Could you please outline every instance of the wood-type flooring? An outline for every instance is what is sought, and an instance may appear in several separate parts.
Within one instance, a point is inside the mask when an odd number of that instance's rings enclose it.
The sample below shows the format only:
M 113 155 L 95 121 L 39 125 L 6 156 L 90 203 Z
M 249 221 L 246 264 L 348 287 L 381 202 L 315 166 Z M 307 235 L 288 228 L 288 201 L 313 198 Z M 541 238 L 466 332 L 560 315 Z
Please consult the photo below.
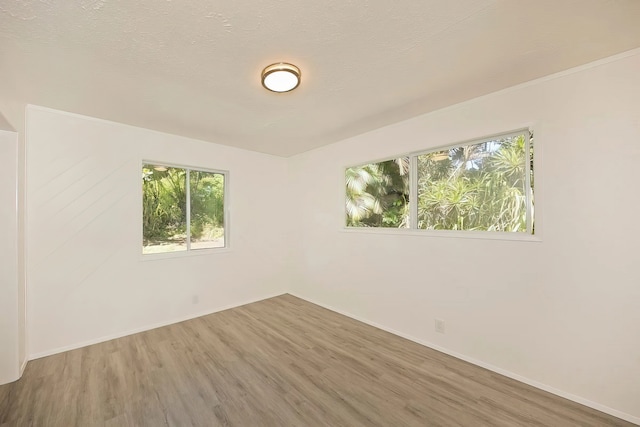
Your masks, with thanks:
M 0 426 L 106 426 L 382 426 L 625 426 L 629 423 L 529 386 L 364 324 L 289 295 L 284 295 L 199 318 L 32 361 L 20 380 L 0 387 Z

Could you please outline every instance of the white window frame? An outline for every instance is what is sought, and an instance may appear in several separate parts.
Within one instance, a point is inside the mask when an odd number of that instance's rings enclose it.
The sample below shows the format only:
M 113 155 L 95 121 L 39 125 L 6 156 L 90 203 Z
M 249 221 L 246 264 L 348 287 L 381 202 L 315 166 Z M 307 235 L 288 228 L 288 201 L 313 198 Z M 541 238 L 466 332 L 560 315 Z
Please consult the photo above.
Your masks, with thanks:
M 142 159 L 138 171 L 139 173 L 145 165 L 152 165 L 165 166 L 171 168 L 184 169 L 186 172 L 186 187 L 185 196 L 187 200 L 186 209 L 187 225 L 186 223 L 187 246 L 186 250 L 169 252 L 151 253 L 146 254 L 141 250 L 141 255 L 143 260 L 150 260 L 205 255 L 215 253 L 227 252 L 230 248 L 230 228 L 229 177 L 229 171 L 204 167 L 187 165 L 155 160 Z M 224 183 L 223 193 L 224 197 L 224 204 L 223 208 L 224 216 L 224 247 L 219 247 L 211 248 L 191 249 L 190 221 L 191 217 L 190 188 L 190 172 L 192 171 L 212 173 L 223 175 Z M 143 207 L 141 202 L 139 216 L 140 220 L 140 247 L 144 248 L 144 224 L 142 223 L 143 211 Z M 142 190 L 141 185 L 138 199 L 141 201 L 143 197 Z
M 541 241 L 541 237 L 539 208 L 533 206 L 530 191 L 526 192 L 526 203 L 527 207 L 526 218 L 527 228 L 526 232 L 505 232 L 474 230 L 426 230 L 417 228 L 418 208 L 417 198 L 418 194 L 418 177 L 417 162 L 418 156 L 459 147 L 479 144 L 498 139 L 511 137 L 524 134 L 526 143 L 526 153 L 530 153 L 532 148 L 531 140 L 535 133 L 529 128 L 521 128 L 516 130 L 492 135 L 485 137 L 435 147 L 423 150 L 400 154 L 378 160 L 361 162 L 354 166 L 379 163 L 404 157 L 409 157 L 410 164 L 409 173 L 409 193 L 413 202 L 410 207 L 409 228 L 373 227 L 359 227 L 347 226 L 345 219 L 346 215 L 345 202 L 347 196 L 343 173 L 342 188 L 342 213 L 342 231 L 349 233 L 382 234 L 395 235 L 423 236 L 451 238 L 464 238 L 498 240 L 532 241 L 537 242 Z M 526 156 L 525 175 L 525 184 L 527 191 L 531 186 L 531 163 L 528 156 Z M 533 165 L 538 165 L 539 143 L 535 143 Z M 354 165 L 343 167 L 344 171 Z M 535 220 L 535 234 L 533 234 L 533 226 Z M 535 199 L 539 201 L 539 195 Z M 539 166 L 534 168 L 539 170 Z

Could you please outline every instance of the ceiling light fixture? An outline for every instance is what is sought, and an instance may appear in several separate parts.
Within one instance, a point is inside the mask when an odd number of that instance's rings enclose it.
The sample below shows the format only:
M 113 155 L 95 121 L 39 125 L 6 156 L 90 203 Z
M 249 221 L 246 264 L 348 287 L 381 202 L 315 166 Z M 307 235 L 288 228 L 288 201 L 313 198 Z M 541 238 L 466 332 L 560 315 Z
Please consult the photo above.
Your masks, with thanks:
M 268 90 L 279 93 L 292 91 L 293 89 L 297 88 L 300 82 L 301 74 L 300 69 L 294 65 L 287 63 L 276 63 L 268 66 L 263 70 L 261 75 L 262 85 Z

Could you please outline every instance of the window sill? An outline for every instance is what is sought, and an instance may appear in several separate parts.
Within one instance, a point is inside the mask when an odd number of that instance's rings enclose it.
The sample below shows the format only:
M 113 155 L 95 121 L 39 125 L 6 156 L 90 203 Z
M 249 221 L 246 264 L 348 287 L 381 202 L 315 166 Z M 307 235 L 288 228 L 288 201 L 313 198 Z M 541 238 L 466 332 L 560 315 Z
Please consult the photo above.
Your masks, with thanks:
M 153 261 L 170 259 L 183 258 L 193 257 L 217 254 L 226 253 L 231 251 L 229 247 L 222 247 L 220 248 L 197 249 L 188 251 L 180 251 L 159 253 L 145 254 L 141 254 L 140 258 L 142 262 L 143 261 Z
M 542 242 L 541 235 L 531 235 L 524 233 L 490 232 L 482 231 L 465 231 L 443 230 L 421 230 L 393 228 L 353 227 L 344 227 L 339 231 L 347 233 L 392 235 L 413 236 L 436 238 L 452 238 L 475 239 L 513 241 L 536 242 Z

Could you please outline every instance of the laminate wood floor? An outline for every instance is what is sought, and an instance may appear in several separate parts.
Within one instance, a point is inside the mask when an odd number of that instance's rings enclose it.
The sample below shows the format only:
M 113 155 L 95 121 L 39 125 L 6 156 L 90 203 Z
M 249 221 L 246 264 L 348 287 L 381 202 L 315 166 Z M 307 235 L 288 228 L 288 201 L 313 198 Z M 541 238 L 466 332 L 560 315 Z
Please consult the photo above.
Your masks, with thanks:
M 629 423 L 531 387 L 327 310 L 289 295 L 270 299 L 192 320 L 29 362 L 23 377 L 19 381 L 0 387 L 0 426 L 398 426 L 508 426 L 531 425 L 558 426 L 623 426 Z

